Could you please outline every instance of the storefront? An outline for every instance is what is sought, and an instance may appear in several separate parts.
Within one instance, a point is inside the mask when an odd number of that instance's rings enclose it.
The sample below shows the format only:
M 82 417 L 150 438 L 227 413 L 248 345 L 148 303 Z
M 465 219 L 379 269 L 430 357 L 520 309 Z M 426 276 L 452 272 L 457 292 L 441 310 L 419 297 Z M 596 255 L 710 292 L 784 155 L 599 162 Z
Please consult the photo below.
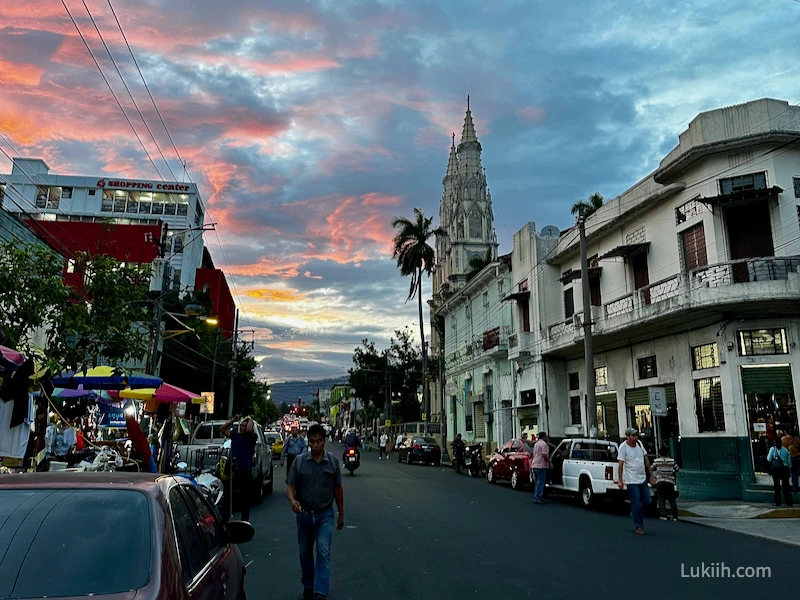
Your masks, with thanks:
M 599 439 L 607 439 L 615 441 L 619 441 L 620 437 L 619 424 L 619 418 L 617 404 L 617 393 L 614 391 L 596 395 L 598 432 Z
M 657 453 L 659 447 L 665 443 L 670 445 L 674 457 L 679 437 L 678 412 L 676 390 L 674 382 L 655 386 L 664 388 L 666 393 L 667 407 L 667 416 L 657 418 L 653 417 L 649 397 L 649 387 L 626 389 L 625 398 L 628 426 L 637 428 L 640 433 L 640 439 L 646 448 L 653 453 Z
M 766 462 L 766 456 L 776 437 L 782 436 L 796 429 L 798 424 L 796 403 L 794 395 L 792 374 L 790 365 L 754 366 L 740 366 L 743 393 L 745 398 L 748 420 L 748 425 L 754 468 L 756 472 L 767 473 L 768 469 Z

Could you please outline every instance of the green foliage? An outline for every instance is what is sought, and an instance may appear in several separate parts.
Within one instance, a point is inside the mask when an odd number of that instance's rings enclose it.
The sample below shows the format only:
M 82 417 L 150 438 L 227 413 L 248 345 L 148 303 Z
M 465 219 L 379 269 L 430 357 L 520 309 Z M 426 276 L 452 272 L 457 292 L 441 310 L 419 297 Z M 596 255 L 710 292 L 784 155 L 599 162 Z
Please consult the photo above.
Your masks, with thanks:
M 587 217 L 595 212 L 604 205 L 605 199 L 599 192 L 595 192 L 586 199 L 575 202 L 571 209 L 571 213 L 579 217 Z
M 470 269 L 467 273 L 466 277 L 468 282 L 479 273 L 488 265 L 492 262 L 492 253 L 491 249 L 487 249 L 487 250 L 483 257 L 475 256 L 469 260 L 469 265 Z

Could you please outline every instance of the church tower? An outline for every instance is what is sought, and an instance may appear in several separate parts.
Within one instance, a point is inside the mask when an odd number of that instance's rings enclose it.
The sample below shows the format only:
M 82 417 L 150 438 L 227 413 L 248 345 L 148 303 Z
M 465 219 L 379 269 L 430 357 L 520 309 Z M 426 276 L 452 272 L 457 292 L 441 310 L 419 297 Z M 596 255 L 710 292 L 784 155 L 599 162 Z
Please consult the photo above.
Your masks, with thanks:
M 454 133 L 447 167 L 443 181 L 443 193 L 440 205 L 440 224 L 448 233 L 448 239 L 437 242 L 433 288 L 434 304 L 444 292 L 453 291 L 466 283 L 470 260 L 474 257 L 483 258 L 488 251 L 491 259 L 496 261 L 498 244 L 494 227 L 491 195 L 488 189 L 485 171 L 481 163 L 482 148 L 476 134 L 468 97 L 467 108 L 460 142 L 456 148 Z

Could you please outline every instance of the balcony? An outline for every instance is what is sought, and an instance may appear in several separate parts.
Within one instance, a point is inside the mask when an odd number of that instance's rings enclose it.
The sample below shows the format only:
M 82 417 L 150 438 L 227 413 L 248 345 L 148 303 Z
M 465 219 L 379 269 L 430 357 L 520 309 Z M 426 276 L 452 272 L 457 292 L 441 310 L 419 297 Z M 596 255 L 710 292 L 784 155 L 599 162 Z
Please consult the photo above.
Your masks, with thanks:
M 507 354 L 509 347 L 509 326 L 498 326 L 485 332 L 464 344 L 456 351 L 447 355 L 445 359 L 445 369 L 458 368 L 468 365 L 478 364 L 490 358 Z
M 509 360 L 515 360 L 531 355 L 533 344 L 533 334 L 529 332 L 518 331 L 509 335 L 508 354 Z
M 800 300 L 800 256 L 759 258 L 719 263 L 698 268 L 688 273 L 679 273 L 623 296 L 593 309 L 595 347 L 599 352 L 605 347 L 612 347 L 622 341 L 630 342 L 664 334 L 666 330 L 681 331 L 703 326 L 723 318 L 735 309 L 737 318 L 789 315 L 796 314 Z M 574 318 L 548 327 L 542 353 L 571 356 L 583 347 L 576 343 L 582 341 L 581 314 Z

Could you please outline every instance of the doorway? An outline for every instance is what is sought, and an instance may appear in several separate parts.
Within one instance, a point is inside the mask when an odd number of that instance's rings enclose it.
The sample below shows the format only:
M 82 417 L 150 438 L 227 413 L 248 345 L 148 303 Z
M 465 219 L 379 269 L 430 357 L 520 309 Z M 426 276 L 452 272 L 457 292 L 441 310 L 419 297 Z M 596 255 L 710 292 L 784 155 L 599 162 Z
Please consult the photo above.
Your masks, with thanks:
M 634 285 L 636 291 L 649 285 L 649 274 L 647 258 L 647 252 L 643 251 L 631 256 L 630 261 L 633 273 Z M 650 291 L 649 289 L 644 292 L 644 303 L 649 306 L 650 303 Z
M 747 259 L 774 256 L 774 251 L 770 213 L 770 200 L 763 200 L 726 208 L 724 212 L 730 251 L 730 259 L 734 262 L 733 269 L 733 277 L 734 283 L 743 283 L 755 280 L 754 266 L 747 261 L 735 262 L 740 259 Z

